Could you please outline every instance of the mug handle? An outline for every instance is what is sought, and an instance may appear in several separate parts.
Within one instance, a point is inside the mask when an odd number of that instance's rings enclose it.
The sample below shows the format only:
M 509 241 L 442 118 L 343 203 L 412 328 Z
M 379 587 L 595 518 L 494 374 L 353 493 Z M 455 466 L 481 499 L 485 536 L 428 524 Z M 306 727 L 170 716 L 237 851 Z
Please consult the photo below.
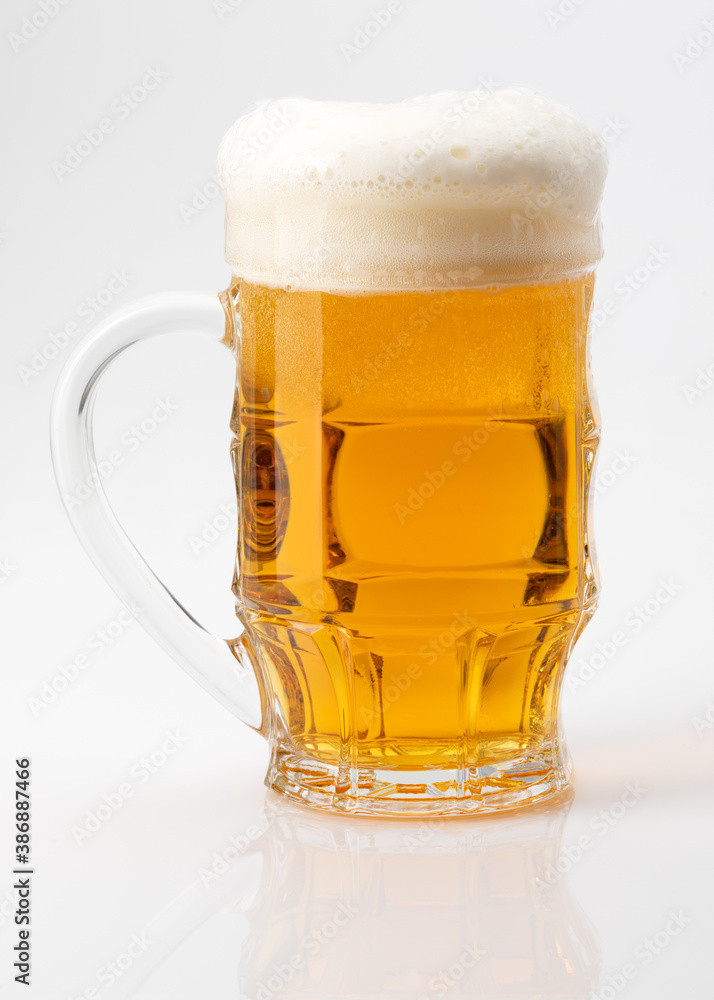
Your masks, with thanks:
M 170 293 L 148 297 L 104 320 L 78 346 L 61 374 L 53 398 L 51 420 L 51 449 L 56 478 L 70 521 L 85 550 L 117 595 L 153 638 L 176 660 L 183 669 L 229 710 L 257 732 L 262 730 L 264 714 L 256 657 L 244 633 L 231 641 L 212 636 L 192 617 L 152 571 L 127 536 L 112 511 L 102 485 L 93 442 L 93 413 L 96 390 L 101 376 L 118 356 L 136 342 L 171 333 L 191 333 L 233 347 L 233 323 L 227 298 L 203 293 Z M 91 484 L 90 494 L 79 503 L 71 496 L 77 483 Z M 230 336 L 224 333 L 227 319 Z

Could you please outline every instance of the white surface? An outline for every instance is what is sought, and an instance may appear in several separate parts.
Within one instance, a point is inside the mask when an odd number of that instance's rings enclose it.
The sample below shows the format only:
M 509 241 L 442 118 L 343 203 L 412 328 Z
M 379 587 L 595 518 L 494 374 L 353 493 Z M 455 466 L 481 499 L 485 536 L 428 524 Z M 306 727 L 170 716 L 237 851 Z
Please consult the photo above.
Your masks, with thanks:
M 710 124 L 714 44 L 688 63 L 674 61 L 712 12 L 693 2 L 587 0 L 553 25 L 553 2 L 413 0 L 365 50 L 347 60 L 341 49 L 371 17 L 369 4 L 243 2 L 221 17 L 210 2 L 70 2 L 15 54 L 7 39 L 2 67 L 5 160 L 0 208 L 3 338 L 1 429 L 5 476 L 0 557 L 14 567 L 2 583 L 4 695 L 2 822 L 8 822 L 12 759 L 29 754 L 34 766 L 34 985 L 28 989 L 11 983 L 11 927 L 0 926 L 0 978 L 9 995 L 55 1000 L 79 997 L 106 963 L 165 908 L 167 945 L 133 969 L 140 999 L 187 996 L 239 997 L 248 923 L 227 909 L 245 893 L 238 868 L 194 914 L 192 935 L 179 941 L 171 902 L 260 807 L 267 749 L 184 676 L 135 624 L 118 622 L 110 645 L 97 636 L 122 610 L 74 540 L 54 488 L 46 442 L 51 391 L 69 347 L 24 381 L 18 370 L 65 328 L 83 335 L 91 328 L 89 303 L 119 270 L 111 308 L 156 290 L 221 288 L 229 279 L 222 261 L 222 208 L 209 182 L 219 139 L 234 119 L 259 99 L 296 93 L 318 98 L 393 100 L 417 93 L 477 87 L 481 77 L 534 87 L 578 110 L 598 132 L 609 126 L 611 167 L 604 202 L 606 257 L 599 271 L 593 357 L 604 428 L 596 528 L 604 586 L 601 608 L 575 651 L 569 677 L 593 676 L 564 694 L 564 723 L 576 767 L 576 798 L 560 835 L 562 846 L 575 844 L 597 813 L 619 801 L 627 782 L 640 780 L 649 791 L 568 873 L 566 890 L 600 942 L 590 954 L 601 970 L 598 997 L 644 940 L 665 926 L 669 909 L 682 909 L 691 922 L 618 996 L 696 1000 L 710 995 L 714 728 L 694 728 L 714 697 L 710 632 L 712 585 L 712 434 L 714 385 L 706 374 L 690 402 L 684 391 L 712 361 L 711 239 L 713 136 Z M 223 528 L 208 546 L 194 552 L 196 538 L 233 498 L 227 448 L 233 371 L 226 351 L 177 339 L 138 347 L 108 374 L 98 410 L 97 447 L 126 457 L 107 486 L 115 509 L 150 562 L 201 622 L 226 636 L 233 626 L 230 586 L 235 528 Z M 79 847 L 71 830 L 176 730 L 189 738 L 135 793 L 102 829 Z M 61 182 L 51 164 L 107 116 L 115 129 Z M 30 701 L 83 651 L 90 663 L 53 703 L 33 715 Z M 387 947 L 353 943 L 354 973 L 407 968 Z M 138 446 L 132 428 L 168 396 L 179 408 Z M 156 65 L 169 75 L 128 114 L 122 98 Z M 491 907 L 488 880 L 464 891 L 458 906 L 478 915 Z M 2 7 L 6 36 L 40 7 L 13 0 Z M 0 898 L 11 883 L 10 846 L 3 846 Z M 406 854 L 407 882 L 420 880 L 419 856 Z M 523 986 L 520 996 L 554 996 L 547 986 Z M 190 203 L 207 184 L 206 206 L 189 215 Z M 391 995 L 405 995 L 406 979 L 390 979 Z M 512 935 L 504 932 L 503 955 L 514 960 Z M 661 579 L 680 589 L 656 599 Z M 525 913 L 524 920 L 539 921 L 538 898 Z M 640 628 L 635 609 L 654 599 Z M 631 295 L 623 281 L 643 267 Z M 253 927 L 268 926 L 265 915 L 252 910 Z M 395 915 L 400 894 L 384 894 Z M 120 982 L 98 996 L 120 997 Z M 444 911 L 433 906 L 435 934 Z M 616 633 L 625 638 L 609 660 Z

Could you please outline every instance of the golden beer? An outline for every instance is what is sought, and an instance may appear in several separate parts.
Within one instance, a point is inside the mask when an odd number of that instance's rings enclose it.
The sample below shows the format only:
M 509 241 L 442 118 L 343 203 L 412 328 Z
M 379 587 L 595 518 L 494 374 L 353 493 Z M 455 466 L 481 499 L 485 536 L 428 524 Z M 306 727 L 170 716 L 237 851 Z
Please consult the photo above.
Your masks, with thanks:
M 270 288 L 235 280 L 228 305 L 240 322 L 239 375 L 232 421 L 234 463 L 240 514 L 240 542 L 234 591 L 267 688 L 274 740 L 271 783 L 319 802 L 321 789 L 330 795 L 481 800 L 509 786 L 498 765 L 508 761 L 536 786 L 550 759 L 558 759 L 557 696 L 568 652 L 593 611 L 597 588 L 588 542 L 587 494 L 598 428 L 588 392 L 587 321 L 594 279 L 586 275 L 545 284 L 383 294 L 343 294 Z

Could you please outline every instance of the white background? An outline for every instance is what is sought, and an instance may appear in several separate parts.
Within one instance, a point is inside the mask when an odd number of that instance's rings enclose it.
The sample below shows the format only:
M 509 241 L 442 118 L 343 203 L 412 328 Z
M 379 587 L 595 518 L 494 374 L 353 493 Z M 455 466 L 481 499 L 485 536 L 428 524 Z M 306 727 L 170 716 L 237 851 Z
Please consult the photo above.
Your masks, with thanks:
M 71 343 L 32 375 L 26 370 L 70 321 L 88 333 L 85 302 L 102 291 L 115 269 L 132 276 L 107 311 L 156 290 L 224 288 L 230 279 L 222 258 L 222 203 L 209 182 L 218 142 L 232 121 L 260 99 L 293 95 L 386 102 L 443 89 L 473 89 L 485 80 L 533 87 L 577 109 L 597 131 L 618 122 L 603 210 L 607 254 L 598 273 L 597 307 L 612 299 L 614 312 L 593 331 L 593 364 L 604 429 L 598 467 L 596 534 L 604 587 L 600 609 L 574 653 L 562 707 L 576 769 L 576 797 L 560 837 L 569 846 L 638 779 L 648 792 L 571 866 L 568 890 L 595 931 L 590 953 L 597 974 L 573 974 L 572 996 L 608 996 L 639 944 L 667 924 L 669 910 L 684 913 L 685 927 L 621 991 L 629 998 L 697 1000 L 710 995 L 714 724 L 711 636 L 714 380 L 700 376 L 698 395 L 685 391 L 714 360 L 711 281 L 714 136 L 711 125 L 714 72 L 714 8 L 689 0 L 564 0 L 559 18 L 555 0 L 410 0 L 368 47 L 349 60 L 341 49 L 370 18 L 370 3 L 256 0 L 213 5 L 210 0 L 69 0 L 25 44 L 12 39 L 41 7 L 12 0 L 1 9 L 3 173 L 1 191 L 3 513 L 0 530 L 3 626 L 3 824 L 10 820 L 13 759 L 30 755 L 34 774 L 34 979 L 30 989 L 12 983 L 11 850 L 6 838 L 0 860 L 0 978 L 9 994 L 51 1000 L 87 995 L 157 997 L 242 997 L 246 919 L 233 923 L 243 888 L 225 879 L 220 899 L 189 908 L 194 935 L 180 939 L 181 905 L 167 911 L 164 952 L 156 945 L 110 988 L 97 983 L 96 972 L 172 902 L 260 808 L 267 747 L 195 686 L 134 622 L 100 650 L 95 634 L 115 621 L 122 608 L 75 541 L 54 486 L 47 443 L 51 393 Z M 230 591 L 235 526 L 196 554 L 190 543 L 234 496 L 227 451 L 233 371 L 226 349 L 176 337 L 141 346 L 120 360 L 105 379 L 97 412 L 98 453 L 124 448 L 125 460 L 106 484 L 112 503 L 149 562 L 199 620 L 222 636 L 235 629 Z M 424 987 L 408 978 L 397 946 L 387 941 L 366 961 L 364 929 L 353 930 L 354 996 L 419 996 Z M 106 824 L 80 846 L 72 832 L 167 736 L 178 731 L 186 740 Z M 451 987 L 448 996 L 565 996 L 548 976 L 553 949 L 517 959 L 504 940 L 503 977 L 490 993 Z M 60 180 L 53 165 L 105 116 L 116 126 L 98 147 Z M 135 451 L 120 440 L 166 397 L 177 410 Z M 167 78 L 124 118 L 111 105 L 141 81 L 150 66 Z M 38 700 L 81 652 L 90 663 L 50 704 Z M 636 629 L 632 618 L 665 580 L 676 593 Z M 358 985 L 366 967 L 399 969 L 379 992 Z M 551 919 L 538 900 L 523 899 L 524 922 Z M 183 211 L 207 183 L 208 198 L 189 219 Z M 303 997 L 335 996 L 318 978 Z M 675 59 L 702 30 L 700 54 Z M 603 666 L 616 631 L 628 640 Z M 489 892 L 458 905 L 489 909 Z M 253 927 L 270 926 L 270 901 Z M 654 247 L 665 263 L 645 272 Z M 409 855 L 412 881 L 419 882 L 419 858 Z M 623 281 L 636 272 L 638 288 L 626 295 Z

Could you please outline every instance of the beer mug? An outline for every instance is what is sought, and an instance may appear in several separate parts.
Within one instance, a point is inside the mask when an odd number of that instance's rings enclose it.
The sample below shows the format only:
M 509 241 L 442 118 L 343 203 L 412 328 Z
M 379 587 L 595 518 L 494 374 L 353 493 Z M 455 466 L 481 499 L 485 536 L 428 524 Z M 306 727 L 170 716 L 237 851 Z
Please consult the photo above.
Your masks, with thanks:
M 235 123 L 219 150 L 218 177 L 226 203 L 226 259 L 234 277 L 224 294 L 166 294 L 141 301 L 99 325 L 77 350 L 58 383 L 52 419 L 53 454 L 60 491 L 68 497 L 78 479 L 97 485 L 87 501 L 67 508 L 80 539 L 120 598 L 141 608 L 140 621 L 186 670 L 271 744 L 268 784 L 297 801 L 361 814 L 461 814 L 509 808 L 555 795 L 568 784 L 570 768 L 559 725 L 559 693 L 569 652 L 596 607 L 598 584 L 589 528 L 589 485 L 599 431 L 588 370 L 588 317 L 601 242 L 599 208 L 606 167 L 603 143 L 567 109 L 529 91 L 446 93 L 390 105 L 338 104 L 296 99 L 265 104 Z M 222 341 L 238 360 L 231 451 L 238 499 L 239 539 L 234 582 L 239 635 L 224 641 L 205 632 L 152 573 L 123 533 L 106 502 L 92 445 L 91 415 L 96 383 L 112 360 L 137 341 L 176 331 Z

